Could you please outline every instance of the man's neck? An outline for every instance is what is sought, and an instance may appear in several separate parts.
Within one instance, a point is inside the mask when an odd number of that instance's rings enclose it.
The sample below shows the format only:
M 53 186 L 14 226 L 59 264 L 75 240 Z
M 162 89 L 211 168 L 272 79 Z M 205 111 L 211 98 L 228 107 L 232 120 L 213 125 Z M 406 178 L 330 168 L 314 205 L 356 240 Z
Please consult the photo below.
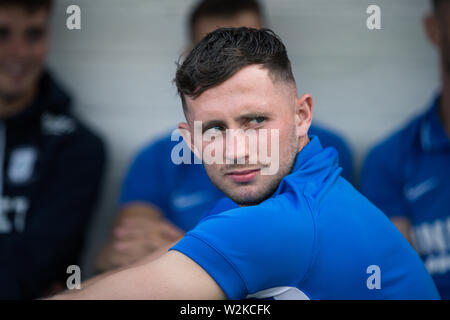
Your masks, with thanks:
M 6 119 L 11 117 L 21 112 L 29 106 L 32 102 L 35 96 L 36 89 L 31 89 L 26 94 L 16 97 L 0 97 L 0 119 Z
M 297 152 L 300 152 L 310 141 L 309 137 L 307 136 L 309 135 L 305 135 L 305 136 L 301 138 L 299 145 L 299 147 Z

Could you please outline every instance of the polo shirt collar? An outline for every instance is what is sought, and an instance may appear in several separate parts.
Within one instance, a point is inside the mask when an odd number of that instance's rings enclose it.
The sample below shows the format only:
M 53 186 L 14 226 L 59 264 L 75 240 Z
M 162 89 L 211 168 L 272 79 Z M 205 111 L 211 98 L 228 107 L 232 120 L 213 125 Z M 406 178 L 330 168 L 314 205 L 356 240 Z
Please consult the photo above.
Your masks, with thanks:
M 294 166 L 292 172 L 298 171 L 301 168 L 312 158 L 316 155 L 320 153 L 323 149 L 320 142 L 318 137 L 316 136 L 311 136 L 309 141 L 297 155 L 296 158 Z
M 290 174 L 284 177 L 273 195 L 274 197 L 284 192 L 287 188 L 291 188 L 295 189 L 302 188 L 305 192 L 312 193 L 316 192 L 321 187 L 325 180 L 329 179 L 331 175 L 338 177 L 340 174 L 342 169 L 338 168 L 338 158 L 337 151 L 333 148 L 323 148 L 317 136 L 310 136 L 310 140 L 297 155 L 295 161 L 294 166 Z

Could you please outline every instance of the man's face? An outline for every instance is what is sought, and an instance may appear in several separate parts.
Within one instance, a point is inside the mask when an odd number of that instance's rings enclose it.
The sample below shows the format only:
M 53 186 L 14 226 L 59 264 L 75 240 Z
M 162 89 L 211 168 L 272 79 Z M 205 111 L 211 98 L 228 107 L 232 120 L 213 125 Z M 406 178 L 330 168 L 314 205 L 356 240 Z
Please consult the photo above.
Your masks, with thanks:
M 279 81 L 274 84 L 267 70 L 256 65 L 252 65 L 242 69 L 225 82 L 204 92 L 195 99 L 186 97 L 188 123 L 180 123 L 179 128 L 189 131 L 191 140 L 189 142 L 199 150 L 215 150 L 224 156 L 219 163 L 204 164 L 209 177 L 214 184 L 231 199 L 241 205 L 251 205 L 259 203 L 268 198 L 276 189 L 282 178 L 291 172 L 298 150 L 306 143 L 311 114 L 312 102 L 307 94 L 298 100 L 295 85 Z M 265 175 L 260 172 L 270 164 L 261 161 L 261 154 L 267 154 L 272 161 L 278 157 L 278 170 L 274 173 Z M 252 147 L 249 138 L 243 145 L 238 142 L 239 136 L 244 134 L 249 129 L 256 133 L 256 139 L 257 145 Z M 194 121 L 201 121 L 202 127 L 202 139 L 194 142 Z M 267 150 L 262 150 L 261 139 L 267 140 Z M 235 132 L 235 135 L 227 135 L 227 131 Z M 213 136 L 213 139 L 206 139 L 207 135 Z M 303 117 L 303 111 L 308 115 Z M 272 154 L 276 150 L 277 154 Z M 307 98 L 308 103 L 304 102 Z
M 11 7 L 0 7 L 0 98 L 7 99 L 15 99 L 19 98 L 33 90 L 42 71 L 48 48 L 48 13 L 46 9 L 43 9 L 30 13 L 19 7 Z
M 194 44 L 201 40 L 205 35 L 215 30 L 220 27 L 246 27 L 258 29 L 262 28 L 262 20 L 257 13 L 250 11 L 245 11 L 240 13 L 233 17 L 228 17 L 228 18 L 212 16 L 210 17 L 203 17 L 198 20 L 194 26 L 193 34 L 194 40 L 193 38 Z
M 450 77 L 450 3 L 447 2 L 441 5 L 441 11 L 437 14 L 438 18 L 438 24 L 440 29 L 441 41 L 441 54 L 443 67 L 446 72 L 448 77 Z

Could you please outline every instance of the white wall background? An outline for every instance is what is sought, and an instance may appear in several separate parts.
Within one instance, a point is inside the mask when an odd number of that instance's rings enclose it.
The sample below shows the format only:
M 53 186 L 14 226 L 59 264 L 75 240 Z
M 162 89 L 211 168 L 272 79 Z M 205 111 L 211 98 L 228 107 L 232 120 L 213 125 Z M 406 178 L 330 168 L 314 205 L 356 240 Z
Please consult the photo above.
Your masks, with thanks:
M 369 147 L 425 107 L 439 87 L 438 56 L 427 40 L 422 27 L 422 18 L 429 9 L 428 0 L 264 0 L 270 27 L 282 38 L 287 46 L 300 92 L 310 92 L 315 100 L 315 119 L 339 131 L 349 142 L 354 151 L 358 168 Z M 49 64 L 76 97 L 75 111 L 89 124 L 105 137 L 110 157 L 104 191 L 90 233 L 88 249 L 85 254 L 86 270 L 90 274 L 91 260 L 110 227 L 121 180 L 134 152 L 151 138 L 174 127 L 183 116 L 175 87 L 171 84 L 175 71 L 175 62 L 186 44 L 185 15 L 195 0 L 58 0 L 53 14 L 52 43 Z M 66 27 L 66 7 L 71 4 L 78 4 L 82 11 L 82 30 L 69 31 Z M 366 9 L 371 3 L 381 6 L 381 30 L 371 31 L 366 28 Z

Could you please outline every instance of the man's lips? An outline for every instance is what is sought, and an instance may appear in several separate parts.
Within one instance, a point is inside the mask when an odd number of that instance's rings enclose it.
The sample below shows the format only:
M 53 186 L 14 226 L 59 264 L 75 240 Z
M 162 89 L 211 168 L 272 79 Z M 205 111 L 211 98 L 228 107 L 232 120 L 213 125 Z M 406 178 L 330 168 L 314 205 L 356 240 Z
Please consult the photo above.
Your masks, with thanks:
M 0 70 L 9 77 L 16 80 L 19 79 L 23 78 L 30 72 L 31 68 L 30 64 L 24 63 L 11 63 L 5 62 L 0 65 Z
M 5 72 L 1 72 L 2 74 L 8 78 L 13 81 L 20 81 L 24 79 L 29 74 L 25 71 L 24 71 L 20 70 L 22 71 L 17 71 L 11 72 L 7 71 Z
M 235 182 L 240 183 L 247 182 L 253 179 L 257 176 L 260 171 L 260 169 L 251 169 L 249 170 L 232 171 L 226 174 L 228 176 Z

